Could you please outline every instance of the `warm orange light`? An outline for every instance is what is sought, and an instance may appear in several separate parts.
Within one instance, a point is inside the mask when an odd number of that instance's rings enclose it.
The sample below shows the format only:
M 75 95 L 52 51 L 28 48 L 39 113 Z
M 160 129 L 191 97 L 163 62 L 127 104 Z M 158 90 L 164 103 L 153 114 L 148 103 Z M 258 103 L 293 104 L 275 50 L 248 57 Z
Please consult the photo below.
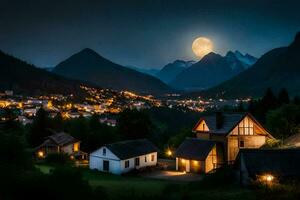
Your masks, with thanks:
M 183 159 L 181 159 L 181 163 L 184 164 L 186 161 Z
M 43 151 L 39 151 L 38 153 L 38 157 L 42 157 L 40 158 L 44 157 L 44 152 Z
M 73 146 L 74 152 L 78 152 L 79 150 L 79 143 L 75 143 Z
M 198 161 L 194 160 L 193 163 L 196 167 L 197 166 L 199 165 Z
M 272 182 L 274 178 L 272 175 L 266 175 L 265 178 L 267 182 Z
M 172 152 L 169 148 L 166 153 L 168 156 L 172 156 Z

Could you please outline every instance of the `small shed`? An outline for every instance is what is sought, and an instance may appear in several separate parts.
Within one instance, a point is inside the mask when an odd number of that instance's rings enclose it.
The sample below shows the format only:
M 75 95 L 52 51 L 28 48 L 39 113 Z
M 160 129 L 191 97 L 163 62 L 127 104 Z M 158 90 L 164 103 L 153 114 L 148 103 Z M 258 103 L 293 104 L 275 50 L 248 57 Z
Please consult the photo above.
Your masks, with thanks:
M 130 171 L 134 169 L 138 169 L 146 167 L 155 166 L 157 165 L 157 155 L 158 149 L 149 140 L 145 139 L 140 139 L 136 140 L 129 140 L 105 145 L 90 154 L 90 160 L 89 165 L 90 169 L 96 169 L 100 171 L 107 172 L 115 174 L 122 174 Z

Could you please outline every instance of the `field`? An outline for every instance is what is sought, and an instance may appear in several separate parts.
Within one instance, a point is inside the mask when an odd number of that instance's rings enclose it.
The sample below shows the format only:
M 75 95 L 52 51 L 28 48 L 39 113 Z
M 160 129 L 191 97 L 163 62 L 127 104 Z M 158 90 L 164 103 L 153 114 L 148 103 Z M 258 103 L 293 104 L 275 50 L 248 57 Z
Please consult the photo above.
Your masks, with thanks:
M 236 185 L 228 185 L 220 187 L 203 187 L 204 184 L 200 182 L 179 182 L 153 179 L 130 175 L 126 176 L 120 176 L 102 173 L 86 169 L 82 169 L 84 179 L 88 181 L 91 186 L 95 189 L 99 187 L 106 191 L 109 199 L 119 199 L 123 198 L 146 199 L 195 199 L 216 200 L 214 199 L 226 200 L 230 199 L 233 200 L 237 199 L 250 200 L 255 199 L 255 193 L 254 191 L 242 188 Z M 49 173 L 52 167 L 44 165 L 38 165 L 37 167 L 44 173 Z

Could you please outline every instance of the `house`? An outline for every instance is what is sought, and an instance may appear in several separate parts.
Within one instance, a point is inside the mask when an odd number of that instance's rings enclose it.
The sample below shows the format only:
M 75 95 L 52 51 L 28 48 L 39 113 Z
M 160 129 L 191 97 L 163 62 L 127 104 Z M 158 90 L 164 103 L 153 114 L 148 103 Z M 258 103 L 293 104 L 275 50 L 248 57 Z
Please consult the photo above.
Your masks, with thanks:
M 104 118 L 100 118 L 99 121 L 100 123 L 105 124 L 109 126 L 115 127 L 117 123 L 118 122 L 114 119 L 110 119 L 106 117 Z
M 251 183 L 251 181 L 256 180 L 265 182 L 280 181 L 278 180 L 293 178 L 291 179 L 300 178 L 300 149 L 292 148 L 294 149 L 243 149 L 240 151 L 236 161 L 235 166 L 238 170 L 238 175 L 240 183 L 244 185 Z
M 207 173 L 211 171 L 217 167 L 217 142 L 195 138 L 187 138 L 179 147 L 176 152 L 175 157 L 176 155 L 176 170 L 189 172 L 200 173 L 202 172 Z
M 39 146 L 36 149 L 35 153 L 38 158 L 45 158 L 48 154 L 55 153 L 63 153 L 68 155 L 72 158 L 80 159 L 84 160 L 87 159 L 87 153 L 80 151 L 80 141 L 77 139 L 66 133 L 62 132 L 58 133 L 54 133 L 53 135 L 48 136 L 44 142 Z
M 186 165 L 184 170 L 180 164 L 182 159 L 186 160 L 185 162 L 190 163 L 195 160 L 204 162 L 211 155 L 210 153 L 215 152 L 216 157 L 213 161 L 213 169 L 210 167 L 201 168 L 200 172 L 208 172 L 216 168 L 225 164 L 233 164 L 240 149 L 247 148 L 259 148 L 265 144 L 267 140 L 273 138 L 269 132 L 249 113 L 225 113 L 217 112 L 217 113 L 207 116 L 201 118 L 193 129 L 194 132 L 199 140 L 193 140 L 192 144 L 199 149 L 197 154 L 201 155 L 201 159 L 192 156 L 189 160 L 185 159 L 190 155 L 189 148 L 180 147 L 176 153 L 177 169 L 189 172 L 194 170 L 192 165 Z M 190 141 L 188 139 L 183 144 Z M 214 142 L 215 147 L 211 147 Z M 195 143 L 199 143 L 197 146 Z M 208 155 L 207 152 L 210 152 Z
M 146 139 L 141 139 L 137 140 L 131 140 L 114 143 L 105 145 L 90 154 L 90 158 L 89 165 L 90 169 L 97 169 L 97 170 L 111 173 L 116 174 L 122 174 L 130 171 L 136 169 L 144 168 L 145 167 L 156 166 L 157 162 L 157 149 L 151 142 Z

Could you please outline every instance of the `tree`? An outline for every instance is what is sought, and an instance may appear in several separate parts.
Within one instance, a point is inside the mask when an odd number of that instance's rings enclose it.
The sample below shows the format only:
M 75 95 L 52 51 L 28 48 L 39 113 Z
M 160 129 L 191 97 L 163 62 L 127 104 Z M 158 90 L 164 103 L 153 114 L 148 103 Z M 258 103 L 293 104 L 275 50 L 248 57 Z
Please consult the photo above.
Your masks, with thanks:
M 281 107 L 275 110 L 271 111 L 267 114 L 267 126 L 269 130 L 270 130 L 274 137 L 276 137 L 279 139 L 283 139 L 288 137 L 294 134 L 299 132 L 300 128 L 300 106 L 288 104 L 289 105 L 284 105 Z
M 278 95 L 278 103 L 279 105 L 288 104 L 290 103 L 290 100 L 288 92 L 284 87 L 283 89 L 281 89 Z
M 52 129 L 59 132 L 64 130 L 64 123 L 63 118 L 61 113 L 57 113 L 57 114 L 51 121 L 51 129 Z
M 28 141 L 31 147 L 35 147 L 39 145 L 44 141 L 47 136 L 51 135 L 51 133 L 49 130 L 50 126 L 49 124 L 49 120 L 48 113 L 42 108 L 41 107 L 38 111 L 30 128 L 28 137 Z
M 296 105 L 300 105 L 300 100 L 299 96 L 295 96 L 293 100 L 293 103 Z
M 148 115 L 143 112 L 141 112 L 137 110 L 132 110 L 126 109 L 121 113 L 117 121 L 117 126 L 118 132 L 122 135 L 124 139 L 132 139 L 145 138 L 151 135 L 152 130 L 153 126 L 151 121 Z

